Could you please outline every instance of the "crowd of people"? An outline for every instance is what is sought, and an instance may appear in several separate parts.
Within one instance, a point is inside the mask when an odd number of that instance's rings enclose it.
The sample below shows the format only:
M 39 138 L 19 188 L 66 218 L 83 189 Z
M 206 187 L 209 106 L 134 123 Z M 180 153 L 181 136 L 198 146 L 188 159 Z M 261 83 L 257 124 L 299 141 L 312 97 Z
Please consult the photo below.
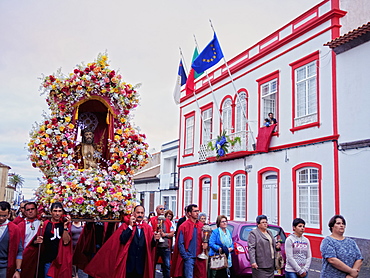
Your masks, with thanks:
M 224 215 L 218 215 L 209 237 L 204 236 L 208 219 L 206 213 L 200 213 L 198 206 L 193 203 L 184 208 L 184 215 L 175 225 L 174 214 L 171 210 L 165 210 L 165 205 L 158 205 L 155 212 L 146 217 L 143 205 L 135 206 L 131 215 L 126 215 L 121 222 L 81 222 L 65 214 L 62 204 L 57 202 L 51 204 L 49 217 L 39 217 L 36 202 L 21 202 L 20 212 L 17 217 L 12 216 L 10 204 L 3 201 L 0 204 L 0 277 L 13 278 L 27 277 L 86 278 L 126 277 L 131 278 L 154 278 L 157 264 L 161 264 L 163 278 L 175 277 L 198 278 L 233 277 L 232 255 L 235 249 L 232 235 L 228 228 L 228 218 Z M 276 267 L 285 267 L 285 277 L 308 277 L 308 272 L 311 262 L 311 249 L 309 240 L 303 235 L 305 231 L 305 221 L 300 218 L 294 219 L 292 225 L 293 231 L 285 241 L 286 260 L 282 262 L 281 245 L 268 228 L 268 219 L 264 214 L 256 217 L 257 228 L 250 231 L 248 238 L 248 250 L 253 277 L 273 278 Z M 331 232 L 321 243 L 322 263 L 321 278 L 345 278 L 358 277 L 362 264 L 363 258 L 359 249 L 354 240 L 344 236 L 346 222 L 343 216 L 335 215 L 330 220 L 328 225 Z M 222 254 L 225 259 L 224 265 L 218 268 L 210 267 L 211 259 Z M 205 258 L 199 254 L 208 254 Z

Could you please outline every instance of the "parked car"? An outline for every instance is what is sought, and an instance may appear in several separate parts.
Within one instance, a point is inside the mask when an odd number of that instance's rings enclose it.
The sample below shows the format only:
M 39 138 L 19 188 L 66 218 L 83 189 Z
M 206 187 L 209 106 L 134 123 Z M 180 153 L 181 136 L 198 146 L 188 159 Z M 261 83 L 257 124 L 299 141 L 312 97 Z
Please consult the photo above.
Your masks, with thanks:
M 226 227 L 230 230 L 234 244 L 234 251 L 232 254 L 232 259 L 233 271 L 235 276 L 239 276 L 252 275 L 252 270 L 248 250 L 248 236 L 251 231 L 257 227 L 257 222 L 241 221 L 228 221 L 228 226 Z M 272 233 L 276 240 L 281 241 L 281 254 L 286 262 L 285 249 L 285 243 L 286 237 L 285 233 L 281 227 L 276 225 L 269 224 L 268 228 Z M 279 271 L 277 269 L 275 272 L 275 276 L 284 276 L 284 269 Z M 213 223 L 212 226 L 214 228 L 217 226 Z

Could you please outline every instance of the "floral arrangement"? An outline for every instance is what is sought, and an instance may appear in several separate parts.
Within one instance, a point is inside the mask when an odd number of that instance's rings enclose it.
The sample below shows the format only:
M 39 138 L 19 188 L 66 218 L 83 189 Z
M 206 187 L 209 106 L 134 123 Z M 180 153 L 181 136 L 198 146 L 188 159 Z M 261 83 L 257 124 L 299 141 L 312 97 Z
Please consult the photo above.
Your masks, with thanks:
M 217 159 L 224 156 L 228 153 L 228 149 L 230 145 L 233 146 L 237 143 L 241 144 L 241 139 L 240 137 L 236 137 L 233 139 L 226 135 L 226 131 L 223 131 L 216 139 L 214 146 L 211 140 L 208 144 L 208 148 L 212 150 L 212 151 L 216 150 L 216 155 Z
M 131 213 L 132 209 L 138 202 L 132 180 L 133 172 L 145 165 L 148 161 L 147 145 L 144 134 L 140 134 L 130 123 L 130 111 L 136 107 L 139 101 L 137 92 L 133 86 L 124 82 L 121 75 L 110 69 L 107 63 L 107 55 L 99 54 L 95 62 L 84 65 L 77 65 L 73 72 L 66 76 L 59 71 L 55 74 L 42 77 L 42 94 L 47 94 L 47 103 L 51 111 L 50 115 L 44 113 L 42 122 L 34 125 L 30 133 L 30 140 L 28 147 L 30 153 L 29 157 L 33 166 L 40 169 L 44 175 L 36 192 L 36 198 L 39 204 L 43 209 L 48 210 L 51 203 L 58 201 L 63 203 L 67 212 L 76 215 L 98 218 L 109 216 L 118 217 L 122 213 Z M 78 164 L 75 159 L 75 151 L 78 126 L 75 117 L 76 111 L 76 103 L 97 96 L 103 98 L 117 114 L 113 124 L 114 137 L 107 142 L 107 148 L 109 155 L 105 162 L 105 166 L 92 169 L 78 169 Z

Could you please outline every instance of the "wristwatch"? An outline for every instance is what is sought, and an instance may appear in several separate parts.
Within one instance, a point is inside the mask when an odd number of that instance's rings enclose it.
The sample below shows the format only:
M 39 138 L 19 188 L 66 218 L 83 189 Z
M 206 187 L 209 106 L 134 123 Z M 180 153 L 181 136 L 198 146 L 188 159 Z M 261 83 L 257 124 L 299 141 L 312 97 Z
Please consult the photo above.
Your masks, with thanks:
M 22 270 L 20 269 L 15 269 L 15 271 L 21 273 Z
M 68 228 L 64 228 L 65 231 L 69 231 L 69 229 Z

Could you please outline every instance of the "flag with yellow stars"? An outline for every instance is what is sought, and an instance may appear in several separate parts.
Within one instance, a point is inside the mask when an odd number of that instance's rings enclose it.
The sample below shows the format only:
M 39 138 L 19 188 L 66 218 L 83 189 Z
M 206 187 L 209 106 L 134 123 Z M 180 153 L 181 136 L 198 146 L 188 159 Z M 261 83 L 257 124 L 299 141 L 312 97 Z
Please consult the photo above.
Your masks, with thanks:
M 213 66 L 215 65 L 224 57 L 220 46 L 217 38 L 216 33 L 214 33 L 214 37 L 212 41 L 208 44 L 195 60 L 194 60 L 192 64 L 192 68 L 198 73 L 201 73 Z

